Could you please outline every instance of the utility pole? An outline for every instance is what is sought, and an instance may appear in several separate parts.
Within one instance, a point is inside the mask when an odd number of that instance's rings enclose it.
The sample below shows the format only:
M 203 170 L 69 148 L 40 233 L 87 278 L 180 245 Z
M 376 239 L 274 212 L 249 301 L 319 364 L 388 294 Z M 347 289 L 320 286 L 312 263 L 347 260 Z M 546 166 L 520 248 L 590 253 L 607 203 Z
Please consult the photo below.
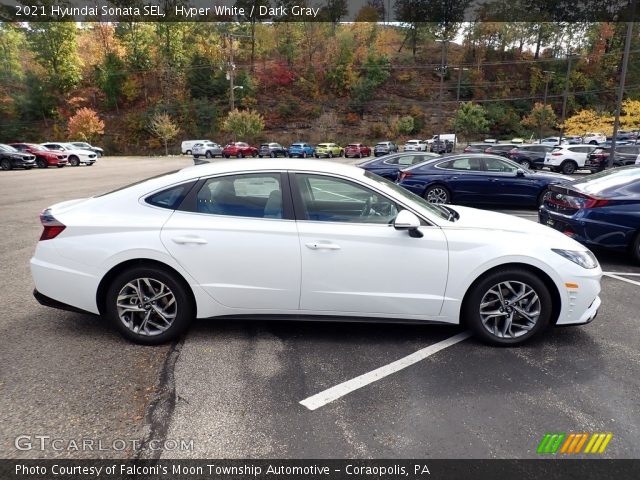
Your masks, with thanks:
M 438 127 L 440 130 L 438 134 L 443 131 L 442 118 L 444 106 L 444 87 L 445 65 L 445 61 L 446 39 L 439 39 L 435 41 L 442 43 L 441 56 L 441 61 L 439 73 L 440 75 L 439 105 L 438 114 Z M 438 140 L 441 138 L 438 135 Z
M 633 0 L 631 8 L 631 17 L 629 22 L 627 22 L 627 30 L 624 49 L 622 67 L 618 90 L 615 115 L 613 134 L 611 146 L 611 151 L 608 158 L 607 168 L 612 168 L 615 157 L 616 139 L 619 126 L 619 120 L 621 109 L 621 105 L 624 95 L 624 90 L 625 86 L 629 55 L 633 29 L 633 19 L 636 7 L 636 0 Z
M 563 95 L 562 113 L 561 120 L 561 127 L 559 141 L 561 145 L 564 134 L 564 124 L 566 116 L 566 108 L 568 95 L 569 85 L 569 81 L 570 77 L 573 55 L 570 51 L 567 57 L 568 61 L 567 66 L 567 70 Z
M 545 87 L 543 101 L 543 119 L 545 115 L 546 117 L 546 110 L 548 91 L 548 87 L 550 76 L 554 74 L 556 72 L 550 71 L 542 71 L 545 75 Z M 539 143 L 541 143 L 542 137 L 542 130 L 543 126 L 541 121 L 539 128 Z
M 461 67 L 460 67 L 455 67 L 458 71 L 457 87 L 456 94 L 456 106 L 458 110 L 460 106 L 460 94 L 461 86 L 462 72 L 470 69 Z M 453 148 L 455 152 L 457 145 L 457 126 L 454 121 L 454 146 Z
M 224 38 L 228 38 L 230 46 L 229 69 L 227 75 L 228 79 L 230 83 L 230 108 L 232 112 L 235 108 L 235 92 L 234 94 L 236 88 L 243 88 L 241 87 L 235 87 L 234 84 L 235 67 L 234 60 L 234 55 L 233 38 L 252 38 L 248 35 L 240 35 L 227 33 Z

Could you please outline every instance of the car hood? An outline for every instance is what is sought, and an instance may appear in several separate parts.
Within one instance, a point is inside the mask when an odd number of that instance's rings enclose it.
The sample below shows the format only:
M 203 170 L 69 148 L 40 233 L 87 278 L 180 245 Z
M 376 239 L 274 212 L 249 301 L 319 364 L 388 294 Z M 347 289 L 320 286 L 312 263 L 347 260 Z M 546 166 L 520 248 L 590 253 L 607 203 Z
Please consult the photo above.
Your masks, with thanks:
M 467 207 L 452 205 L 453 210 L 459 213 L 459 218 L 455 221 L 441 226 L 445 231 L 454 229 L 475 230 L 489 230 L 498 234 L 512 234 L 521 235 L 529 239 L 539 239 L 544 238 L 551 241 L 559 248 L 584 251 L 589 250 L 579 243 L 556 230 L 534 221 L 528 220 L 512 215 Z
M 561 183 L 575 180 L 574 178 L 569 176 L 551 172 L 537 171 L 531 173 L 531 177 L 534 178 L 549 180 L 551 182 Z

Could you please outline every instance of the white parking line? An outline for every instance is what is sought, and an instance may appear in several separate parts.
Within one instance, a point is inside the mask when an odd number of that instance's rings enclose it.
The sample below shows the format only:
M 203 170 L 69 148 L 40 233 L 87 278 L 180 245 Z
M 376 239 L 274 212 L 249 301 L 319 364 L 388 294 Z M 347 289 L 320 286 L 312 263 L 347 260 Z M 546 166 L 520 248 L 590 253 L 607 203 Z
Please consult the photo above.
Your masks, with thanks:
M 640 286 L 640 282 L 629 279 L 610 273 L 602 273 L 606 276 L 622 281 L 639 286 Z
M 616 275 L 635 276 L 640 276 L 640 273 L 622 272 L 603 272 L 603 274 L 608 275 Z
M 422 349 L 382 367 L 376 369 L 330 388 L 298 402 L 310 410 L 315 410 L 331 402 L 356 390 L 412 365 L 444 349 L 471 337 L 471 332 L 463 332 Z

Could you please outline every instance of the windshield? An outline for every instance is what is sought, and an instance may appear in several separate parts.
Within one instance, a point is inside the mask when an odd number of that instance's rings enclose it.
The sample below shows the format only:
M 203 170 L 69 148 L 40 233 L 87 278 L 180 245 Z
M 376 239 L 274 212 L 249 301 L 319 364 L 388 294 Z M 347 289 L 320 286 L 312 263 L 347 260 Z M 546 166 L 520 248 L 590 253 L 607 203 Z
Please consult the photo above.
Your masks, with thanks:
M 5 144 L 0 144 L 0 150 L 5 152 L 14 153 L 19 153 L 19 151 L 13 147 L 10 146 Z
M 381 184 L 394 191 L 394 193 L 402 199 L 418 204 L 421 207 L 440 218 L 449 221 L 451 212 L 444 207 L 429 202 L 423 198 L 382 177 L 365 170 L 364 176 Z
M 74 142 L 73 145 L 86 148 L 91 146 L 87 143 L 83 142 Z

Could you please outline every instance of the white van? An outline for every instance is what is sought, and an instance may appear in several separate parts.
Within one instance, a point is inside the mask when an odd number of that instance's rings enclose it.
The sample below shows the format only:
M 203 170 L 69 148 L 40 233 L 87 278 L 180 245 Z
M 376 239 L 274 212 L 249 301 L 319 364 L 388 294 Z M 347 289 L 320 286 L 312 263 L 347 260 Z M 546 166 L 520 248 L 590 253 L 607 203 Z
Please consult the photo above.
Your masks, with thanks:
M 198 143 L 212 142 L 209 140 L 186 140 L 188 141 L 183 141 L 181 145 L 181 153 L 183 154 L 190 155 L 192 154 L 193 146 Z
M 455 134 L 438 134 L 440 135 L 435 135 L 430 139 L 426 140 L 427 144 L 431 144 L 435 141 L 439 139 L 443 141 L 453 142 L 451 143 L 457 144 L 457 138 Z

